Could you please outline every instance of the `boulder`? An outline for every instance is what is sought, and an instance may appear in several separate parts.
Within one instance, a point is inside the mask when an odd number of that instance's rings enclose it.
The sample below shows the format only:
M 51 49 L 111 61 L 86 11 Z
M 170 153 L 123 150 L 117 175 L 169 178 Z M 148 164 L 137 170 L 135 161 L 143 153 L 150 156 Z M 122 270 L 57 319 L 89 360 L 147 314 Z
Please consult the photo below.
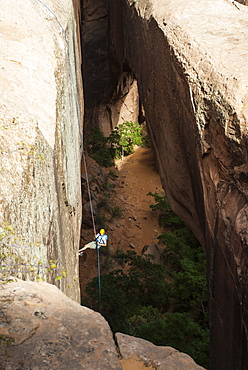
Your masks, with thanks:
M 204 368 L 196 364 L 191 357 L 185 354 L 178 351 L 171 347 L 156 346 L 153 344 L 143 339 L 134 337 L 120 333 L 116 333 L 115 336 L 118 347 L 123 360 L 128 360 L 130 359 L 138 361 L 142 361 L 145 366 L 158 370 L 163 370 L 167 369 L 174 370 L 204 370 Z
M 150 255 L 154 256 L 154 262 L 159 264 L 163 264 L 165 261 L 164 262 L 164 257 L 163 255 L 164 249 L 162 246 L 155 244 L 153 245 L 145 245 L 142 250 L 142 255 Z

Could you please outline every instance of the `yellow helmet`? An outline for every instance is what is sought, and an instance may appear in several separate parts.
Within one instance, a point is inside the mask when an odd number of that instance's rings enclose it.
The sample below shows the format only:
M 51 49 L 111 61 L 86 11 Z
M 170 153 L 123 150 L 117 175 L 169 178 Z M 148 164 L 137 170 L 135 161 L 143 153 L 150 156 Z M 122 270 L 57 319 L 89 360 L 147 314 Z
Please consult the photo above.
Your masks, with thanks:
M 100 232 L 101 235 L 105 234 L 105 230 L 103 229 L 101 229 Z

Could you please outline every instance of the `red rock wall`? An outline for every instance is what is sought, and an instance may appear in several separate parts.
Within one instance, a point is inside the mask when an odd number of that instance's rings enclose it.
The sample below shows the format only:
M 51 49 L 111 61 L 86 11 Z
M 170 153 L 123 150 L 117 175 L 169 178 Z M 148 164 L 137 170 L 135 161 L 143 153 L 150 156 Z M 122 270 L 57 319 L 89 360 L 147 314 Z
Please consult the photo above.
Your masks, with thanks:
M 248 5 L 248 1 L 246 0 L 237 0 L 237 2 L 244 5 Z
M 214 66 L 210 56 L 201 52 L 201 46 L 190 42 L 180 28 L 184 26 L 187 32 L 188 24 L 174 26 L 171 37 L 166 37 L 166 15 L 170 23 L 173 12 L 166 14 L 166 5 L 163 9 L 149 8 L 149 2 L 128 2 L 124 0 L 111 2 L 110 20 L 112 40 L 111 50 L 118 56 L 119 63 L 128 63 L 138 82 L 141 101 L 144 106 L 150 136 L 157 155 L 162 182 L 172 206 L 176 213 L 186 221 L 207 250 L 210 312 L 211 342 L 211 369 L 220 370 L 247 369 L 248 349 L 247 345 L 248 333 L 247 268 L 248 264 L 247 245 L 247 184 L 248 180 L 246 123 L 245 113 L 240 114 L 236 104 L 239 97 L 235 87 L 218 69 L 218 63 Z M 231 4 L 218 3 L 221 9 L 232 12 Z M 154 17 L 154 13 L 161 22 L 159 26 Z M 207 39 L 210 44 L 204 47 L 211 47 L 211 40 Z M 232 66 L 232 71 L 235 80 L 235 72 Z M 160 20 L 165 13 L 164 22 Z M 236 93 L 236 97 L 229 96 Z M 246 101 L 245 94 L 242 101 Z

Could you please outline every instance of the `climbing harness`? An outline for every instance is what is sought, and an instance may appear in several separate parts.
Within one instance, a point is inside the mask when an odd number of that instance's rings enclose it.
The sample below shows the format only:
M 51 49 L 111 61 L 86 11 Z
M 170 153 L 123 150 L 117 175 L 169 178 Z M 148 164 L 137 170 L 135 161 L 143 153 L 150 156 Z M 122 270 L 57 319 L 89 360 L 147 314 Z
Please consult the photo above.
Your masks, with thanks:
M 85 154 L 84 150 L 84 146 L 83 137 L 81 130 L 79 110 L 77 97 L 76 90 L 75 82 L 73 78 L 73 70 L 72 65 L 70 59 L 70 53 L 69 44 L 67 39 L 66 32 L 58 18 L 54 12 L 41 0 L 35 0 L 40 3 L 50 12 L 57 22 L 62 31 L 63 36 L 65 41 L 68 60 L 71 80 L 73 93 L 76 109 L 76 113 L 79 130 L 80 139 L 81 141 L 82 155 L 84 164 L 86 181 L 91 213 L 92 223 L 94 234 L 95 236 L 96 234 L 96 228 L 95 224 L 93 207 L 89 183 L 89 179 L 88 174 Z M 99 302 L 100 314 L 101 312 L 101 294 L 100 271 L 100 248 L 97 248 L 98 256 L 98 280 L 99 298 Z
M 105 235 L 98 234 L 97 238 L 96 239 L 96 244 L 100 245 L 100 246 L 105 244 L 105 241 L 106 243 L 108 239 L 107 235 L 103 234 Z

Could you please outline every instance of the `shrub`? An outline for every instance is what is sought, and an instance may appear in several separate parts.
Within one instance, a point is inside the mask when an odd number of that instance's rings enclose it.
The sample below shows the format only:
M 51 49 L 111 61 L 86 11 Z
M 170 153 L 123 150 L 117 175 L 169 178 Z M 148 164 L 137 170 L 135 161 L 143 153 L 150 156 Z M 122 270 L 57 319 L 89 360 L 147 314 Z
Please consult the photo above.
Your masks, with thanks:
M 114 159 L 120 158 L 124 155 L 128 155 L 134 152 L 135 145 L 141 145 L 143 141 L 142 132 L 142 128 L 139 124 L 135 122 L 130 122 L 128 121 L 121 124 L 114 129 L 109 137 L 105 137 L 101 131 L 99 127 L 96 126 L 91 128 L 91 133 L 89 137 L 86 142 L 89 152 L 90 156 L 101 166 L 106 167 L 110 167 L 114 165 Z
M 101 166 L 106 167 L 110 167 L 114 165 L 113 155 L 111 153 L 108 146 L 109 138 L 105 137 L 99 127 L 96 126 L 91 128 L 91 133 L 88 139 L 87 139 L 86 143 L 88 147 L 90 156 Z
M 123 213 L 123 209 L 122 209 L 118 206 L 114 206 L 116 207 L 113 207 L 111 211 L 111 215 L 112 219 L 117 219 L 122 217 Z
M 109 178 L 113 179 L 111 180 L 116 180 L 118 178 L 118 174 L 112 169 L 110 169 L 108 174 Z
M 116 157 L 117 157 L 124 154 L 124 155 L 128 155 L 133 153 L 136 145 L 139 146 L 143 143 L 142 134 L 142 128 L 139 124 L 139 123 L 127 121 L 117 126 L 113 134 L 116 139 L 117 143 L 116 148 Z
M 130 333 L 128 318 L 133 315 L 133 309 L 137 306 L 154 306 L 163 311 L 169 307 L 169 298 L 170 286 L 166 279 L 166 268 L 161 265 L 154 264 L 148 257 L 144 258 L 137 255 L 133 250 L 126 253 L 118 251 L 114 257 L 123 265 L 125 265 L 127 272 L 123 272 L 121 269 L 115 270 L 107 274 L 101 276 L 101 285 L 103 308 L 103 314 L 110 324 L 114 332 L 126 330 L 125 332 Z M 96 309 L 98 302 L 97 291 L 97 277 L 87 285 L 86 291 L 88 298 L 88 304 Z
M 133 250 L 125 253 L 119 249 L 114 256 L 122 268 L 101 276 L 102 290 L 103 314 L 114 332 L 118 331 L 146 339 L 157 345 L 169 345 L 192 356 L 197 363 L 208 369 L 208 355 L 209 341 L 207 295 L 206 266 L 206 257 L 203 249 L 189 228 L 173 213 L 165 196 L 149 193 L 154 197 L 156 204 L 150 207 L 161 213 L 164 225 L 170 225 L 171 231 L 162 233 L 159 237 L 159 242 L 165 244 L 165 253 L 166 266 L 156 264 L 150 256 L 138 256 Z M 98 303 L 97 277 L 87 285 L 86 292 L 88 297 L 85 303 L 96 310 Z
M 158 218 L 160 226 L 175 227 L 185 225 L 183 221 L 172 211 L 166 196 L 164 195 L 160 195 L 157 193 L 155 193 L 150 192 L 146 195 L 152 196 L 154 198 L 155 204 L 151 205 L 150 207 L 153 211 L 157 211 L 158 213 Z
M 102 228 L 106 229 L 107 218 L 105 214 L 105 213 L 102 212 L 104 211 L 98 211 L 98 212 L 95 217 L 96 221 L 96 223 L 99 229 Z

